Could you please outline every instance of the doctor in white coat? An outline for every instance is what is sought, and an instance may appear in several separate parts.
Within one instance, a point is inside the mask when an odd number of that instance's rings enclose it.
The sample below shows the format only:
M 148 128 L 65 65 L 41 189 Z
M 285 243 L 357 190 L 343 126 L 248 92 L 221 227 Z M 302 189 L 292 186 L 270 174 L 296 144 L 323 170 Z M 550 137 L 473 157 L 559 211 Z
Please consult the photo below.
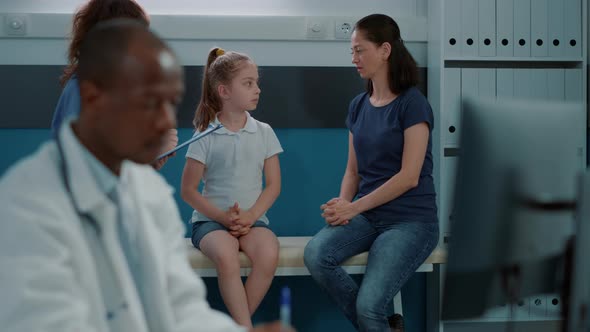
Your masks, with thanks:
M 102 331 L 148 332 L 246 331 L 226 315 L 211 309 L 206 301 L 204 284 L 194 273 L 188 264 L 183 237 L 184 231 L 169 185 L 149 165 L 160 150 L 168 130 L 175 127 L 175 109 L 184 91 L 182 71 L 174 55 L 165 44 L 142 25 L 129 21 L 111 21 L 99 25 L 88 35 L 80 49 L 78 69 L 82 108 L 79 119 L 61 127 L 57 138 L 41 146 L 37 152 L 12 167 L 0 182 L 0 331 L 50 331 Z M 258 327 L 255 331 L 278 331 L 281 327 L 276 323 Z

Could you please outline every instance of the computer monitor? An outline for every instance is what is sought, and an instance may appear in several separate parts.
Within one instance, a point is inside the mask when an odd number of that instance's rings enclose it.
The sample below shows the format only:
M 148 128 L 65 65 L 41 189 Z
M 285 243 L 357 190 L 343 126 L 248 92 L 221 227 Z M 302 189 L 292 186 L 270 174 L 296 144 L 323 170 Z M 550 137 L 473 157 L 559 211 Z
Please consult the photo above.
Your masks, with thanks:
M 454 197 L 454 218 L 451 224 L 448 263 L 445 272 L 442 319 L 463 319 L 481 316 L 487 308 L 513 301 L 521 297 L 555 291 L 561 276 L 565 245 L 574 232 L 574 203 L 577 191 L 577 177 L 585 165 L 586 117 L 583 105 L 560 102 L 512 100 L 486 100 L 466 99 L 463 104 L 462 131 Z
M 568 297 L 564 303 L 567 307 L 564 331 L 571 332 L 575 332 L 590 331 L 590 260 L 588 256 L 590 253 L 590 174 L 587 170 L 580 179 L 579 185 L 580 189 L 577 202 L 576 217 L 576 230 L 572 247 L 573 251 L 571 256 L 570 273 L 570 277 L 567 292 Z

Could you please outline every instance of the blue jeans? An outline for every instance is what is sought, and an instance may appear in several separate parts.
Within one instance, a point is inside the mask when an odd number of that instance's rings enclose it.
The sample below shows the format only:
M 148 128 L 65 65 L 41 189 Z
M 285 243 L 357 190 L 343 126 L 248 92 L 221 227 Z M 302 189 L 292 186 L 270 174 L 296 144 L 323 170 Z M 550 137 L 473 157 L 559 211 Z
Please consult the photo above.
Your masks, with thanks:
M 368 213 L 353 218 L 348 225 L 340 226 L 326 226 L 313 237 L 305 248 L 304 261 L 314 280 L 325 290 L 356 328 L 361 331 L 390 331 L 387 318 L 390 305 L 395 295 L 418 268 L 429 256 L 438 243 L 439 231 L 437 222 L 427 223 L 423 222 L 379 220 Z M 369 250 L 366 272 L 360 286 L 343 270 L 340 264 L 350 257 Z

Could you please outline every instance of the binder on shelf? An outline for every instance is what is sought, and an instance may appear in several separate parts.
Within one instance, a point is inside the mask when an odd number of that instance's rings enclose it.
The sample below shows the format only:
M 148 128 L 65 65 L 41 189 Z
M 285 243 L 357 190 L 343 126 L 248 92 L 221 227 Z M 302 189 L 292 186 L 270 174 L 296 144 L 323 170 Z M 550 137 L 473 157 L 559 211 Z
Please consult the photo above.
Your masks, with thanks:
M 461 14 L 461 0 L 447 0 L 444 4 L 444 14 L 445 40 L 443 41 L 444 47 L 444 57 L 456 57 L 461 55 L 461 43 L 462 41 L 460 12 Z
M 532 80 L 531 73 L 532 69 L 524 68 L 518 68 L 514 70 L 514 97 L 521 99 L 532 99 L 533 96 L 531 80 Z
M 496 70 L 493 68 L 478 69 L 478 95 L 481 97 L 493 98 L 496 97 Z
M 443 116 L 444 118 L 443 122 L 444 126 L 442 129 L 445 143 L 452 146 L 457 145 L 459 141 L 460 131 L 461 107 L 461 68 L 444 68 L 444 82 L 445 92 L 442 97 L 443 98 L 444 112 Z
M 466 57 L 478 57 L 478 51 L 479 38 L 478 27 L 478 1 L 474 0 L 461 0 L 461 6 L 460 11 L 461 15 L 460 19 L 461 23 L 461 56 Z
M 565 17 L 564 10 L 564 1 L 559 1 L 551 0 L 547 2 L 548 22 L 548 41 L 547 45 L 549 57 L 563 57 L 565 53 L 564 52 L 566 41 L 564 37 L 564 21 Z
M 496 53 L 498 57 L 511 57 L 515 54 L 513 53 L 514 45 L 514 39 L 513 35 L 514 31 L 514 0 L 497 0 L 496 5 L 497 26 L 496 27 L 497 31 L 496 46 Z
M 514 98 L 514 73 L 512 68 L 498 68 L 496 71 L 497 78 L 496 83 L 497 84 L 496 88 L 496 92 L 497 98 L 501 99 L 508 98 Z
M 496 55 L 496 19 L 495 0 L 479 0 L 478 9 L 479 46 L 478 48 L 479 56 L 486 57 L 492 57 Z
M 530 47 L 531 43 L 530 39 L 531 33 L 530 34 L 531 20 L 531 0 L 514 0 L 514 10 L 513 14 L 514 30 L 514 57 L 531 57 Z
M 573 68 L 565 69 L 565 100 L 575 102 L 582 102 L 583 100 L 582 95 L 583 97 L 582 86 L 583 86 L 582 81 L 583 74 L 581 69 Z
M 581 46 L 583 42 L 581 37 L 582 23 L 581 25 L 582 5 L 580 0 L 563 0 L 565 5 L 564 10 L 565 23 L 564 27 L 565 43 L 565 55 L 568 57 L 581 57 L 582 55 L 581 49 L 582 50 Z
M 547 73 L 547 69 L 531 69 L 531 85 L 533 98 L 537 100 L 547 100 L 549 95 L 548 90 Z
M 461 95 L 463 99 L 471 97 L 475 98 L 479 96 L 479 69 L 475 68 L 461 68 Z
M 548 96 L 549 100 L 558 101 L 565 101 L 565 73 L 564 69 L 560 68 L 552 68 L 547 70 L 547 78 Z
M 531 6 L 531 55 L 534 57 L 544 57 L 548 56 L 548 17 L 548 0 L 532 0 L 530 4 Z M 557 2 L 559 1 L 551 0 L 553 2 Z

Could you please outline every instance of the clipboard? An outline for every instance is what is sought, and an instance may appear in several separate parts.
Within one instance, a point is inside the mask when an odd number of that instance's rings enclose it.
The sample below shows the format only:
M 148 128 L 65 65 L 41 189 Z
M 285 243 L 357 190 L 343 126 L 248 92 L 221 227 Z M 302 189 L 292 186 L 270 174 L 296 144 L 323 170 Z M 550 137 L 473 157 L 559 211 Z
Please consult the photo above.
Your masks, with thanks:
M 194 136 L 188 140 L 172 149 L 159 155 L 156 159 L 157 160 L 161 159 L 171 154 L 192 143 L 202 138 L 223 127 L 222 123 L 217 125 L 215 126 L 210 126 L 204 131 Z

